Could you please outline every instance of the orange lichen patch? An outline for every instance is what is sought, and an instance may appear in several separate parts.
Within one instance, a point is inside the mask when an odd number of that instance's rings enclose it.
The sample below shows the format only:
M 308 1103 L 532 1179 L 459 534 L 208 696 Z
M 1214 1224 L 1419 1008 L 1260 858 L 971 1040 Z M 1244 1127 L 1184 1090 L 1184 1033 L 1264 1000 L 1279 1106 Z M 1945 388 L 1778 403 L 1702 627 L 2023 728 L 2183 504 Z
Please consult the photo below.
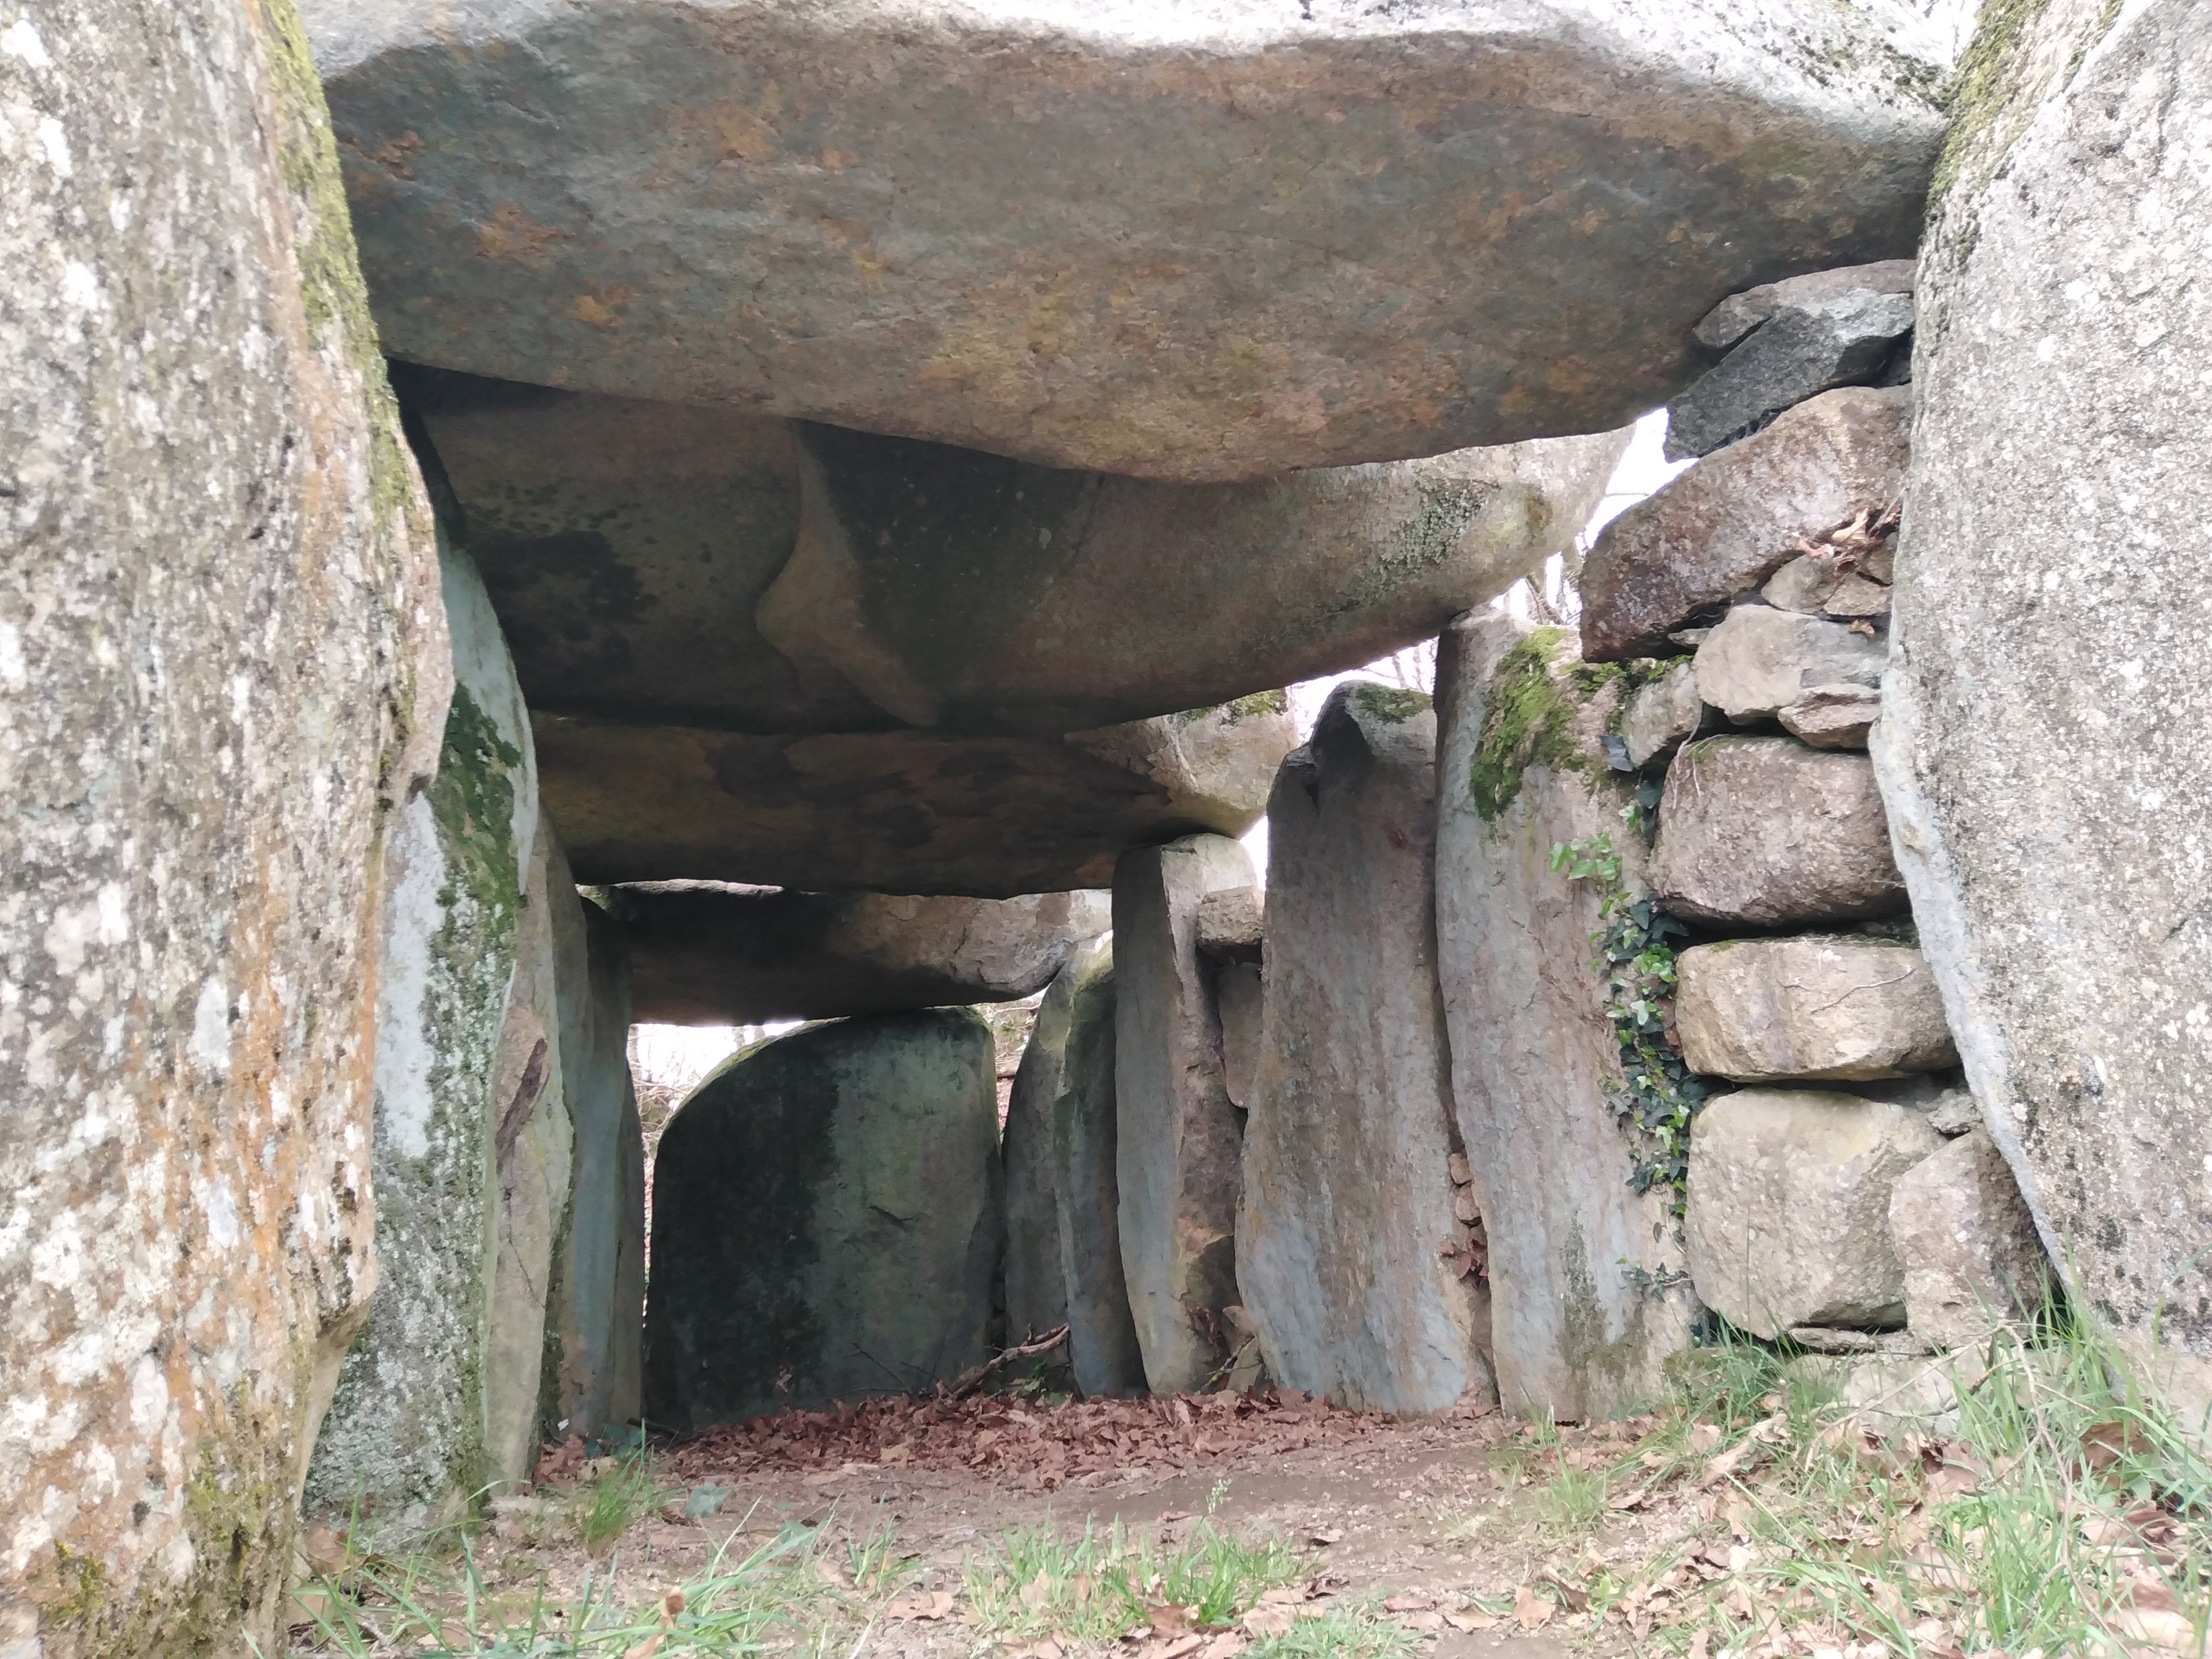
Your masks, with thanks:
M 501 206 L 477 225 L 478 254 L 486 258 L 527 264 L 544 259 L 553 243 L 568 239 L 570 233 L 562 228 L 541 225 L 532 222 L 520 206 L 510 204 Z
M 574 308 L 578 319 L 592 326 L 603 329 L 613 327 L 621 321 L 620 311 L 635 298 L 635 291 L 628 286 L 618 284 L 597 295 L 586 294 L 577 296 Z

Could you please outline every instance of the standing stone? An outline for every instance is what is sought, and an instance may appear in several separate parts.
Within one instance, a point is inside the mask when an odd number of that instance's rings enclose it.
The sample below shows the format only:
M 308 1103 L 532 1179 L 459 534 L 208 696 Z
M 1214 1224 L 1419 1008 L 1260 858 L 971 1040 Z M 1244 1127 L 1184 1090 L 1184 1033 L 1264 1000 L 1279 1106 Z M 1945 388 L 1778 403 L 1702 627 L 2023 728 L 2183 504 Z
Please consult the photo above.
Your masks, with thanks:
M 414 0 L 310 0 L 318 55 L 337 111 L 380 324 L 396 356 L 511 379 L 773 411 L 1131 476 L 1231 480 L 1620 425 L 1671 395 L 1697 371 L 1691 328 L 1722 298 L 1779 275 L 1909 254 L 1941 135 L 1946 48 L 1905 4 L 1765 0 L 1756 8 L 1574 0 L 1504 8 L 1464 0 L 1377 10 L 1364 0 L 1096 7 L 1006 0 L 917 11 L 902 0 L 794 6 L 787 0 L 528 0 L 456 14 Z
M 0 1452 L 0 1652 L 19 1656 L 276 1651 L 302 1468 L 337 1367 L 374 1286 L 368 1164 L 385 842 L 395 805 L 432 768 L 448 690 L 428 510 L 404 447 L 367 313 L 324 109 L 289 4 L 45 0 L 0 12 L 0 1087 L 9 1125 L 0 1141 L 0 1377 L 9 1418 Z
M 993 1042 L 988 1026 L 968 1009 L 944 1009 L 817 1024 L 739 1053 L 702 1082 L 670 1119 L 656 1152 L 645 1364 L 647 1419 L 678 1429 L 737 1421 L 787 1405 L 811 1407 L 882 1394 L 924 1391 L 988 1358 L 994 1279 L 1003 1237 Z
M 624 941 L 619 925 L 595 902 L 554 910 L 562 1066 L 575 1143 L 568 1218 L 556 1257 L 546 1343 L 544 1417 L 549 1435 L 595 1439 L 639 1416 L 644 1296 L 644 1156 L 639 1115 L 627 1050 L 631 1018 Z
M 1047 986 L 1078 943 L 1105 931 L 1111 910 L 1104 891 L 1042 892 L 1000 900 L 860 892 L 812 892 L 690 881 L 629 884 L 612 890 L 629 947 L 635 1018 L 642 1023 L 738 1024 L 904 1011 L 927 1006 L 1019 1000 Z
M 1697 946 L 1680 953 L 1675 1017 L 1685 1058 L 1692 1070 L 1745 1083 L 1784 1080 L 1867 1080 L 1950 1069 L 1959 1063 L 1935 981 L 1919 950 L 1900 942 L 1854 935 L 1820 935 L 1778 939 L 1742 939 Z
M 1247 1133 L 1237 1243 L 1238 1278 L 1269 1373 L 1279 1382 L 1358 1409 L 1440 1412 L 1471 1389 L 1491 1392 L 1480 1288 L 1455 1273 L 1450 1082 L 1437 969 L 1433 880 L 1436 719 L 1426 694 L 1355 682 L 1331 693 L 1307 745 L 1286 760 L 1269 805 L 1268 940 L 1261 1048 Z
M 537 823 L 516 939 L 514 974 L 493 1076 L 494 1170 L 496 1189 L 495 1262 L 483 1366 L 486 1426 L 485 1480 L 506 1486 L 528 1482 L 535 1465 L 540 1431 L 541 1382 L 551 1280 L 561 1234 L 567 1225 L 575 1148 L 559 1002 L 562 933 L 576 926 L 580 903 L 550 824 L 541 814 Z
M 1895 655 L 1873 745 L 1919 923 L 1973 1090 L 2077 1305 L 2100 1322 L 2196 1421 L 2212 1399 L 2212 1080 L 2205 987 L 2212 981 L 2212 843 L 2203 814 L 2212 787 L 2212 575 L 2203 558 L 2212 488 L 2203 451 L 2212 406 L 2212 292 L 2203 278 L 2203 228 L 2212 214 L 2212 12 L 2190 0 L 2057 0 L 2046 8 L 1989 8 L 1923 255 L 1916 374 L 1920 434 L 1897 570 Z M 2063 502 L 2063 534 L 2040 515 Z
M 1607 767 L 1601 741 L 1625 689 L 1619 671 L 1581 664 L 1571 636 L 1550 629 L 1528 632 L 1498 612 L 1471 612 L 1444 635 L 1437 673 L 1443 728 L 1437 804 L 1437 930 L 1455 1109 L 1487 1239 L 1492 1358 L 1502 1404 L 1515 1413 L 1574 1421 L 1617 1415 L 1656 1392 L 1666 1358 L 1687 1346 L 1696 1304 L 1679 1281 L 1683 1259 L 1664 1186 L 1638 1193 L 1631 1183 L 1643 1151 L 1629 1143 L 1609 1096 L 1624 1087 L 1619 1044 L 1590 957 L 1592 934 L 1602 929 L 1600 889 L 1551 869 L 1554 844 L 1607 835 L 1620 860 L 1624 895 L 1644 890 L 1641 839 L 1619 817 L 1634 787 Z
M 2004 1158 L 1987 1133 L 1978 1128 L 1942 1147 L 1899 1178 L 1891 1194 L 1889 1216 L 1893 1243 L 1902 1265 L 1909 1324 L 1917 1335 L 1941 1349 L 1967 1346 L 2002 1322 L 2033 1317 L 2045 1304 L 2049 1271 L 2033 1221 Z
M 1668 635 L 1710 609 L 1757 589 L 1804 549 L 1869 507 L 1878 514 L 1901 495 L 1909 453 L 1910 388 L 1848 388 L 1826 393 L 1784 412 L 1771 426 L 1699 463 L 1606 525 L 1585 562 L 1580 587 L 1584 607 L 1580 625 L 1588 660 L 1618 660 L 1665 650 Z
M 456 682 L 435 782 L 402 808 L 388 854 L 384 970 L 378 1016 L 374 1169 L 379 1279 L 369 1319 L 347 1353 L 307 1477 L 311 1508 L 332 1513 L 360 1504 L 414 1523 L 447 1516 L 489 1480 L 485 1352 L 496 1264 L 495 1079 L 538 814 L 529 720 L 489 601 L 466 556 L 447 548 L 441 562 Z
M 1067 1028 L 1058 1086 L 1050 1105 L 1054 1182 L 1070 1337 L 1069 1357 L 1079 1387 L 1086 1396 L 1129 1395 L 1145 1391 L 1144 1362 L 1130 1309 L 1119 1234 L 1115 1081 L 1116 1002 L 1114 957 L 1110 940 L 1097 940 L 1078 949 L 1060 976 L 1068 984 Z
M 1667 775 L 1650 871 L 1652 890 L 1664 908 L 1680 916 L 1716 926 L 1762 927 L 1881 916 L 1905 908 L 1905 893 L 1891 849 L 1887 822 L 1869 763 L 1863 754 L 1817 750 L 1790 738 L 1721 736 L 1684 746 Z
M 1888 1226 L 1892 1191 L 1900 1176 L 1945 1144 L 1922 1111 L 1850 1095 L 1808 1090 L 1747 1089 L 1714 1099 L 1693 1121 L 1685 1224 L 1689 1267 L 1700 1297 L 1739 1328 L 1770 1340 L 1796 1325 L 1890 1329 L 1905 1323 L 1905 1281 Z
M 1115 1018 L 1116 1156 L 1120 1234 L 1125 1275 L 1148 1382 L 1155 1394 L 1196 1390 L 1206 1382 L 1226 1352 L 1221 1310 L 1238 1303 L 1234 1241 L 1243 1122 L 1228 1094 L 1221 1062 L 1213 964 L 1198 951 L 1196 915 L 1207 892 L 1255 885 L 1255 872 L 1242 845 L 1224 836 L 1206 834 L 1125 854 L 1115 866 L 1113 885 Z
M 1066 1272 L 1062 1256 L 1052 1115 L 1064 1074 L 1073 981 L 1063 969 L 1041 1000 L 1014 1074 L 1002 1131 L 1001 1151 L 1006 1222 L 1005 1295 L 1009 1345 L 1018 1344 L 1068 1322 Z

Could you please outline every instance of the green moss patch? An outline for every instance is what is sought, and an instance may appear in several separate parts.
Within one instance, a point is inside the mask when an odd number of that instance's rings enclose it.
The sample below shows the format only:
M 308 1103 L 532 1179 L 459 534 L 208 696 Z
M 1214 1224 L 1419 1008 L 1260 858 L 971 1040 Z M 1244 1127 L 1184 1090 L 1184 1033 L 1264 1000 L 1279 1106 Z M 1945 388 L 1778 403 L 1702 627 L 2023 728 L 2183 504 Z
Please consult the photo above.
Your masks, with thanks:
M 1396 725 L 1430 710 L 1433 706 L 1431 696 L 1415 690 L 1388 687 L 1372 684 L 1356 684 L 1349 696 L 1362 714 L 1372 719 Z
M 1469 792 L 1482 820 L 1493 823 L 1517 799 L 1523 772 L 1532 765 L 1595 775 L 1599 764 L 1575 744 L 1571 732 L 1574 716 L 1607 686 L 1626 679 L 1623 665 L 1574 661 L 1561 667 L 1557 660 L 1566 630 L 1552 626 L 1534 630 L 1506 653 L 1492 676 L 1483 724 L 1469 777 Z

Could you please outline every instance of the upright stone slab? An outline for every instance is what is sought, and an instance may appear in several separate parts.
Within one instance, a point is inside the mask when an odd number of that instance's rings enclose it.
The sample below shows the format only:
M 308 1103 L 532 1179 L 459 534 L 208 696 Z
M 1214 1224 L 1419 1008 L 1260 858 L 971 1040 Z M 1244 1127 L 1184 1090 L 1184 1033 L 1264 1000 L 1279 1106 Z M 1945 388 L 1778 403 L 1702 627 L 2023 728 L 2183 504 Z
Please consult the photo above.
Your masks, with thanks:
M 2212 500 L 2203 439 L 2212 407 L 2212 291 L 2203 280 L 2202 227 L 2212 215 L 2212 12 L 2190 0 L 2056 0 L 2045 8 L 1989 7 L 1923 256 L 1917 434 L 1898 567 L 1893 659 L 1873 746 L 1917 917 L 1975 1094 L 2078 1305 L 2103 1322 L 2200 1419 L 2212 1397 L 2212 1078 L 2206 1039 L 2212 944 L 2204 804 L 2212 794 L 2212 574 L 2202 556 Z M 2063 501 L 2064 534 L 2038 517 Z
M 1237 1277 L 1269 1371 L 1278 1381 L 1355 1407 L 1415 1413 L 1444 1410 L 1471 1389 L 1488 1394 L 1486 1310 L 1479 1285 L 1455 1272 L 1451 1089 L 1436 964 L 1433 874 L 1436 719 L 1425 694 L 1356 682 L 1331 693 L 1308 744 L 1285 762 L 1270 803 L 1267 960 L 1261 1044 L 1245 1140 L 1237 1231 Z
M 356 1505 L 415 1523 L 444 1515 L 490 1480 L 484 1368 L 496 1255 L 495 1083 L 538 813 L 529 719 L 482 583 L 464 554 L 446 546 L 441 565 L 456 682 L 435 782 L 402 808 L 387 857 L 385 963 L 378 1009 L 374 1156 L 378 1281 L 369 1319 L 348 1351 L 307 1477 L 310 1508 L 331 1513 Z
M 0 1651 L 15 1656 L 276 1651 L 302 1468 L 337 1367 L 375 1285 L 368 1165 L 385 843 L 395 805 L 433 766 L 448 690 L 428 509 L 403 446 L 361 288 L 325 115 L 289 4 L 46 0 L 0 15 Z
M 1062 1253 L 1051 1114 L 1063 1074 L 1074 982 L 1064 969 L 1055 976 L 1042 1000 L 1012 1084 L 1001 1145 L 1006 1219 L 1005 1291 L 1008 1341 L 1017 1343 L 1067 1322 L 1067 1285 Z
M 535 830 L 516 939 L 515 967 L 495 1069 L 492 1091 L 494 1175 L 496 1191 L 495 1259 L 482 1370 L 485 1417 L 485 1480 L 506 1486 L 526 1483 L 534 1468 L 541 1427 L 541 1385 L 551 1280 L 559 1238 L 568 1223 L 575 1140 L 567 1089 L 559 1002 L 562 933 L 574 927 L 580 902 L 550 823 L 541 814 Z
M 1630 1145 L 1609 1097 L 1624 1085 L 1620 1048 L 1591 956 L 1591 936 L 1604 926 L 1597 884 L 1570 881 L 1550 864 L 1554 845 L 1606 835 L 1620 860 L 1624 893 L 1644 891 L 1641 838 L 1619 817 L 1632 787 L 1609 769 L 1600 742 L 1626 690 L 1620 671 L 1581 664 L 1571 634 L 1526 629 L 1499 612 L 1465 616 L 1443 635 L 1437 669 L 1442 732 L 1437 830 L 1437 927 L 1455 1103 L 1487 1238 L 1492 1357 L 1502 1404 L 1511 1413 L 1567 1420 L 1617 1416 L 1657 1391 L 1667 1357 L 1687 1346 L 1696 1303 L 1679 1278 L 1684 1261 L 1664 1188 L 1638 1194 L 1631 1182 L 1644 1150 Z
M 592 1439 L 635 1421 L 641 1411 L 640 1370 L 644 1295 L 645 1192 L 642 1139 L 627 1046 L 631 1018 L 624 941 L 620 927 L 596 902 L 554 910 L 561 1059 L 574 1145 L 568 1218 L 556 1254 L 547 1324 L 543 1415 L 549 1433 Z
M 645 1363 L 645 1410 L 649 1421 L 680 1429 L 741 1419 L 787 1405 L 817 1407 L 873 1395 L 924 1391 L 988 1357 L 994 1276 L 1003 1235 L 992 1036 L 981 1019 L 962 1008 L 817 1024 L 744 1051 L 702 1081 L 669 1121 L 656 1154 Z
M 1156 1394 L 1196 1389 L 1209 1378 L 1227 1352 L 1221 1310 L 1237 1303 L 1235 1237 L 1243 1121 L 1229 1096 L 1221 1063 L 1212 964 L 1198 950 L 1196 915 L 1207 892 L 1255 885 L 1256 874 L 1242 845 L 1224 836 L 1203 834 L 1125 854 L 1116 865 L 1113 885 L 1115 1013 L 1116 1158 L 1121 1245 L 1127 1285 L 1148 1382 Z
M 1070 1331 L 1070 1358 L 1079 1389 L 1091 1396 L 1139 1395 L 1146 1387 L 1143 1358 L 1132 1315 L 1120 1240 L 1115 1070 L 1117 1004 L 1115 959 L 1110 939 L 1080 947 L 1062 973 L 1071 988 L 1059 1088 L 1051 1106 L 1054 1188 Z

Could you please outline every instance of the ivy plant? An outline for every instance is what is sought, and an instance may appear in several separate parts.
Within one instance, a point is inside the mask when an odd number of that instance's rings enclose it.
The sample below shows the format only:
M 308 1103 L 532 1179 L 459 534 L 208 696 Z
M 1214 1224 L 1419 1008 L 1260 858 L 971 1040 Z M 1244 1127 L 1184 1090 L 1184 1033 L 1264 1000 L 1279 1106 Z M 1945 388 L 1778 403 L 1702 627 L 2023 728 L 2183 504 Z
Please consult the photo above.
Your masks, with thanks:
M 1683 924 L 1658 908 L 1649 896 L 1632 896 L 1621 878 L 1621 861 L 1608 833 L 1553 845 L 1549 866 L 1571 880 L 1594 882 L 1601 896 L 1601 927 L 1591 934 L 1594 970 L 1598 973 L 1620 1049 L 1624 1084 L 1607 1096 L 1624 1128 L 1636 1131 L 1640 1154 L 1629 1179 L 1638 1194 L 1662 1186 L 1670 1190 L 1674 1214 L 1681 1214 L 1685 1199 L 1690 1122 L 1710 1093 L 1708 1084 L 1687 1069 L 1667 1033 L 1666 1014 L 1676 980 L 1674 940 L 1687 934 Z

